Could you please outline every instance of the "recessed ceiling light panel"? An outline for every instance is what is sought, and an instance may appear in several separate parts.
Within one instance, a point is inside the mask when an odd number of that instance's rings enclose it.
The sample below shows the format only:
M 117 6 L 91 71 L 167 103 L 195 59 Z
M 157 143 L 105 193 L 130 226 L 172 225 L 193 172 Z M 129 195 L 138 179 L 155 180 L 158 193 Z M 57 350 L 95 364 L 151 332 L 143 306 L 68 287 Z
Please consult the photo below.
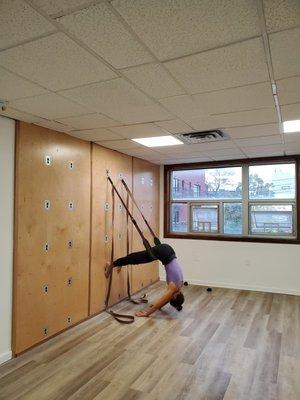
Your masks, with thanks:
M 300 132 L 300 118 L 299 120 L 295 120 L 285 121 L 283 123 L 283 129 L 284 133 Z
M 170 136 L 160 136 L 152 137 L 140 138 L 132 139 L 133 141 L 143 145 L 143 146 L 150 147 L 161 147 L 166 146 L 179 145 L 183 144 L 182 142 L 173 136 L 169 135 Z

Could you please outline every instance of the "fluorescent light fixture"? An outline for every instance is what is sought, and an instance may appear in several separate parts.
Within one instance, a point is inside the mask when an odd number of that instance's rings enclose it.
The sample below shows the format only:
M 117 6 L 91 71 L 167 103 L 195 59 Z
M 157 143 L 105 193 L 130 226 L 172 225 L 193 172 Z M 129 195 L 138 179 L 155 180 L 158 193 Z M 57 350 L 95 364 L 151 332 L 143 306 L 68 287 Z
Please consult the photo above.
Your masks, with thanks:
M 161 147 L 166 146 L 179 145 L 183 144 L 182 142 L 173 136 L 169 135 L 170 136 L 162 136 L 152 137 L 140 138 L 132 139 L 133 141 L 143 145 L 147 147 Z
M 299 132 L 300 132 L 300 118 L 299 120 L 295 120 L 285 121 L 283 123 L 283 129 L 284 133 Z

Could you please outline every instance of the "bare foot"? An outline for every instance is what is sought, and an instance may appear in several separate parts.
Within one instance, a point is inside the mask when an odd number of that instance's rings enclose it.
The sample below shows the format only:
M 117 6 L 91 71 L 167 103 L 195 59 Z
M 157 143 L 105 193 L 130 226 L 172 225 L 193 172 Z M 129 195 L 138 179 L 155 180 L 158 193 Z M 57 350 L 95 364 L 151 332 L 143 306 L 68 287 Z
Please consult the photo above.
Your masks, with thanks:
M 114 265 L 109 262 L 106 263 L 105 272 L 105 277 L 108 278 L 112 272 L 113 266 Z

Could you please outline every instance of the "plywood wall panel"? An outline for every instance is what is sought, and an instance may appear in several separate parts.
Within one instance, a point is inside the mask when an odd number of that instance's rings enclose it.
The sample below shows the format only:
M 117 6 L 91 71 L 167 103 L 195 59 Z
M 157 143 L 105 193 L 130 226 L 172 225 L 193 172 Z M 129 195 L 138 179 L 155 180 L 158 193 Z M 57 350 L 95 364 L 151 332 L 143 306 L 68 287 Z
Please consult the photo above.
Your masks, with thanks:
M 16 220 L 14 278 L 14 352 L 18 353 L 88 316 L 89 251 L 90 213 L 90 145 L 86 143 L 63 134 L 30 124 L 19 123 L 16 147 L 16 193 L 15 198 Z M 51 165 L 45 165 L 45 155 L 51 156 Z M 50 201 L 50 209 L 46 210 L 43 205 L 46 200 Z M 71 211 L 68 207 L 70 201 L 74 202 L 75 208 Z M 66 280 L 72 276 L 72 286 L 68 286 Z M 73 248 L 68 248 L 68 240 L 73 240 Z M 69 161 L 73 161 L 74 169 L 69 168 Z M 45 252 L 46 242 L 50 248 Z M 43 291 L 47 285 L 47 292 Z M 68 323 L 68 316 L 72 318 Z
M 84 142 L 61 133 L 30 124 L 18 123 L 16 154 L 15 233 L 14 266 L 14 310 L 13 345 L 15 354 L 19 353 L 93 314 L 103 310 L 107 285 L 104 270 L 106 263 L 110 261 L 112 237 L 112 205 L 111 186 L 107 180 L 107 169 L 125 201 L 126 191 L 121 182 L 120 177 L 124 178 L 137 199 L 154 230 L 158 231 L 159 216 L 158 203 L 158 167 L 148 162 L 131 157 L 97 145 Z M 129 238 L 129 250 L 143 250 L 141 239 L 127 220 L 127 214 L 119 199 L 115 197 L 115 215 L 114 238 L 115 247 L 114 258 L 123 257 L 127 252 L 127 229 Z M 150 284 L 158 279 L 157 262 L 150 265 L 128 267 L 133 293 Z M 114 304 L 127 296 L 127 267 L 120 270 L 114 270 L 110 304 Z M 149 233 L 135 209 L 134 214 L 146 235 L 150 239 Z M 45 156 L 50 156 L 51 165 L 45 165 Z M 46 199 L 51 203 L 48 211 L 44 207 Z M 108 211 L 104 210 L 106 202 L 109 206 Z M 73 209 L 69 208 L 69 202 L 73 202 Z M 133 206 L 129 201 L 129 209 Z M 48 251 L 44 250 L 47 243 Z
M 104 276 L 104 270 L 106 263 L 110 261 L 110 257 L 112 238 L 112 205 L 111 186 L 107 179 L 106 171 L 109 170 L 110 176 L 124 199 L 126 199 L 126 192 L 120 180 L 120 173 L 126 181 L 129 187 L 132 188 L 132 157 L 117 152 L 97 145 L 93 143 L 92 154 L 92 229 L 91 252 L 90 313 L 94 314 L 104 309 L 107 281 Z M 126 255 L 126 243 L 127 221 L 126 213 L 119 200 L 116 195 L 115 200 L 115 221 L 114 236 L 115 250 L 114 254 L 116 258 Z M 126 286 L 127 268 L 122 268 L 121 272 L 114 269 L 110 303 L 113 304 L 125 297 L 127 293 Z M 109 206 L 108 212 L 105 209 L 106 202 Z M 107 243 L 105 239 L 106 234 L 108 238 Z M 130 242 L 131 240 L 131 231 L 130 233 Z
M 159 230 L 159 166 L 153 164 L 144 160 L 133 158 L 133 190 L 135 199 L 153 230 L 158 234 Z M 132 267 L 132 291 L 135 292 L 151 284 L 159 279 L 158 266 L 158 262 L 154 262 L 149 264 Z M 134 208 L 134 216 L 142 228 L 144 235 L 153 246 L 153 238 L 137 210 Z M 140 237 L 135 230 L 133 233 L 133 251 L 138 251 L 143 249 L 143 246 Z

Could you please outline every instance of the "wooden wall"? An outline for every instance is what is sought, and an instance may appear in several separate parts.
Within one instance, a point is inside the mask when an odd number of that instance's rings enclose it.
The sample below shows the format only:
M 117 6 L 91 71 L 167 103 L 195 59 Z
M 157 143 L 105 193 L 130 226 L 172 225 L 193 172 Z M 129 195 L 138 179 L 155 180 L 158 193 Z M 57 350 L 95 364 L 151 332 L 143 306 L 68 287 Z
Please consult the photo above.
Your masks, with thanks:
M 91 269 L 91 280 L 90 313 L 94 314 L 103 310 L 104 306 L 106 290 L 106 281 L 104 278 L 104 270 L 106 262 L 110 261 L 111 246 L 112 240 L 112 229 L 111 225 L 112 217 L 112 207 L 111 186 L 107 179 L 106 171 L 108 170 L 111 178 L 119 191 L 125 199 L 125 191 L 120 179 L 120 173 L 131 189 L 132 185 L 132 157 L 117 152 L 94 144 L 92 146 L 92 202 Z M 127 224 L 126 213 L 119 199 L 115 195 L 115 227 L 114 232 L 115 254 L 115 258 L 120 257 L 126 254 L 126 236 Z M 113 271 L 113 279 L 111 297 L 111 303 L 116 303 L 126 296 L 126 279 L 127 269 L 123 268 L 121 272 Z M 131 246 L 131 233 L 130 235 L 130 248 Z M 108 209 L 106 211 L 106 205 L 108 205 Z
M 88 311 L 90 208 L 90 144 L 60 133 L 34 125 L 20 122 L 18 125 L 16 147 L 15 238 L 14 283 L 14 352 L 18 353 L 50 336 L 87 317 Z M 46 165 L 45 156 L 50 156 L 51 165 Z M 45 209 L 45 201 L 50 201 L 50 209 Z M 69 202 L 73 202 L 73 209 L 69 208 Z M 72 248 L 69 248 L 69 241 L 72 241 Z M 73 170 L 69 167 L 73 162 Z
M 133 158 L 133 190 L 135 199 L 154 232 L 158 234 L 159 230 L 159 166 L 137 158 Z M 152 263 L 140 266 L 136 266 L 132 267 L 132 289 L 134 292 L 138 291 L 156 281 L 159 279 L 158 261 Z M 153 246 L 153 239 L 141 216 L 138 211 L 134 208 L 134 217 L 142 228 L 145 236 Z M 133 232 L 133 251 L 138 251 L 142 249 L 141 239 L 135 229 Z
M 110 260 L 110 254 L 112 234 L 111 219 L 111 187 L 107 180 L 106 169 L 125 199 L 125 191 L 120 181 L 120 174 L 134 191 L 138 201 L 143 207 L 145 214 L 157 232 L 159 221 L 158 198 L 159 167 L 149 163 L 51 130 L 27 123 L 18 123 L 16 149 L 15 238 L 14 263 L 14 305 L 13 348 L 15 355 L 84 319 L 103 310 L 107 283 L 104 274 L 105 263 Z M 115 257 L 126 255 L 127 220 L 125 211 L 116 197 L 114 238 L 115 236 Z M 158 267 L 154 262 L 152 266 L 128 267 L 134 292 L 150 284 L 158 279 Z M 126 284 L 127 269 L 123 268 L 121 272 L 114 271 L 111 300 L 112 305 L 127 296 Z M 139 250 L 143 249 L 140 239 L 129 224 L 130 249 Z M 50 201 L 50 209 L 45 208 L 45 201 Z M 50 157 L 50 166 L 46 161 L 46 156 Z M 140 218 L 135 211 L 135 215 L 140 223 Z M 71 201 L 74 208 L 68 208 Z

